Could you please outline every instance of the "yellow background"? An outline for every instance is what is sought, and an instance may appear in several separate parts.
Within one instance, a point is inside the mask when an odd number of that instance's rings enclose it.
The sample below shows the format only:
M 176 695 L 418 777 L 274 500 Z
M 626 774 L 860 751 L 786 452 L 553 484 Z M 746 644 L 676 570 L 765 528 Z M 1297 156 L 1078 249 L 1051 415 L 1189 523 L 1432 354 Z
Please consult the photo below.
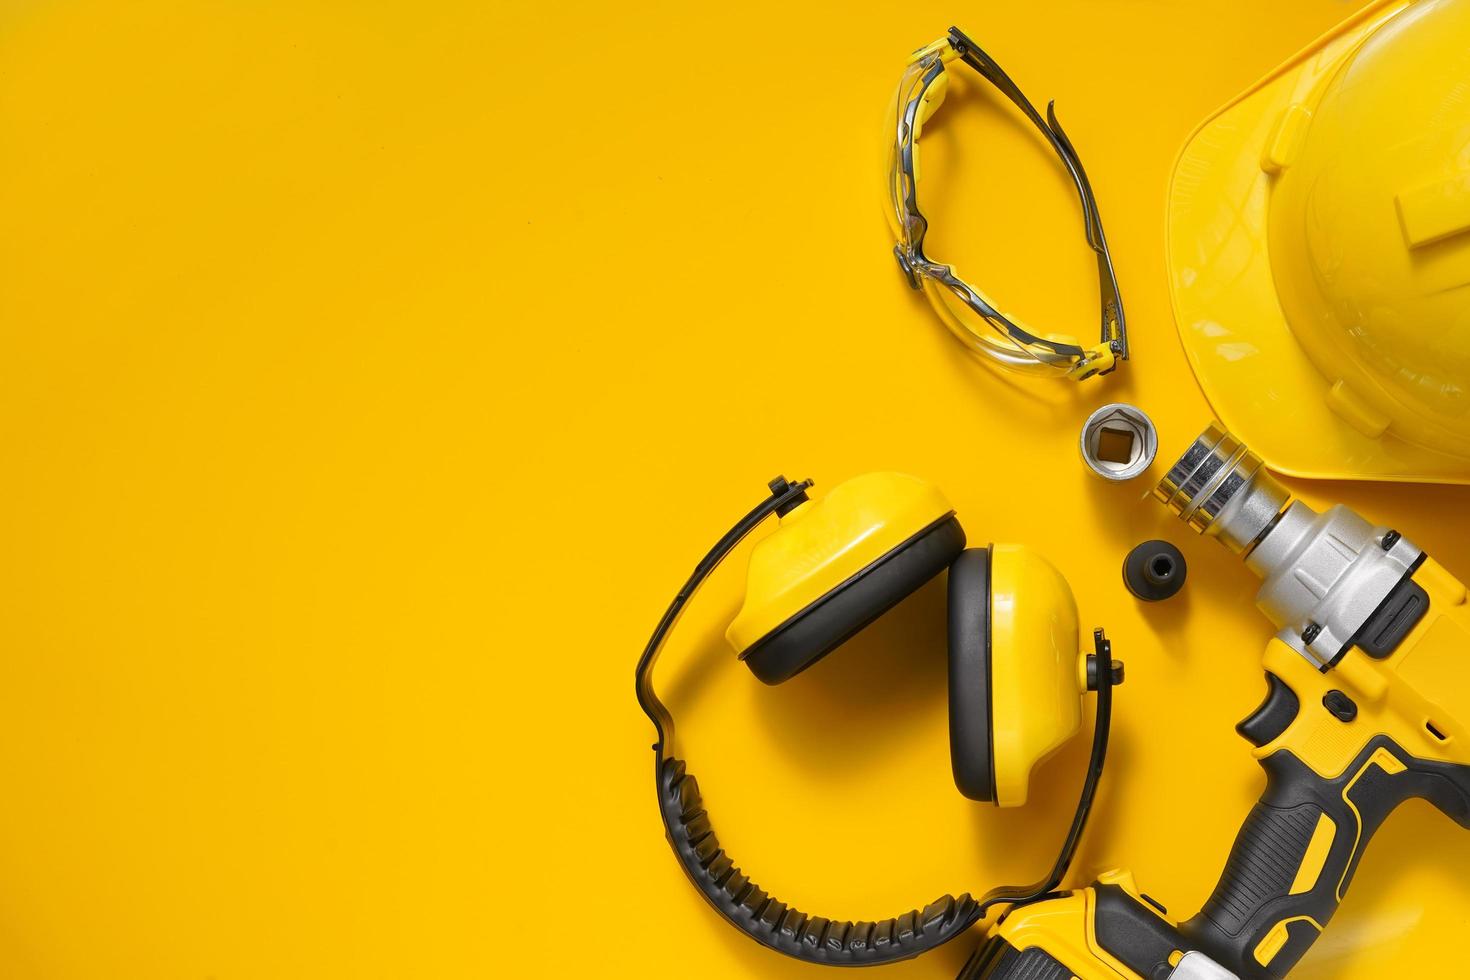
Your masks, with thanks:
M 1258 657 L 1268 635 L 1247 571 L 1125 486 L 1092 479 L 1075 457 L 1076 426 L 1091 406 L 1126 398 L 1153 414 L 1171 459 L 1209 418 L 1174 335 L 1163 274 L 1162 203 L 1174 152 L 1204 115 L 1353 8 L 1328 0 L 715 6 L 337 2 L 21 3 L 0 10 L 0 450 L 5 461 L 0 651 L 0 976 L 132 978 L 822 975 L 746 943 L 703 906 L 667 853 L 649 786 L 651 728 L 634 703 L 631 670 L 649 629 L 697 558 L 779 471 L 829 484 L 870 468 L 911 470 L 945 487 L 975 543 L 1012 539 L 1038 547 L 1071 578 L 1085 624 L 1105 623 L 1128 667 L 1110 769 L 1073 881 L 1121 862 L 1178 915 L 1204 899 L 1262 777 L 1231 727 L 1263 693 Z M 1071 806 L 1085 749 L 1081 739 L 1044 768 L 1025 811 L 993 812 L 959 798 L 947 769 L 942 586 L 932 584 L 843 650 L 781 689 L 763 689 L 720 639 L 741 592 L 734 566 L 716 578 L 664 659 L 662 681 L 727 846 L 764 886 L 801 907 L 852 918 L 893 915 L 944 892 L 1033 877 L 1048 863 Z M 905 55 L 957 21 L 1039 101 L 1052 97 L 1096 184 L 1127 301 L 1136 359 L 1112 378 L 1078 387 L 1004 381 L 969 360 L 895 271 L 881 208 L 881 118 Z M 1073 199 L 1051 156 L 972 85 L 959 86 L 929 139 L 935 251 L 1031 321 L 1094 327 L 1094 285 Z M 1367 977 L 1462 962 L 1470 836 L 1416 802 L 1383 830 L 1302 976 Z M 1470 524 L 1462 488 L 1299 486 L 1312 502 L 1340 499 L 1399 527 L 1465 577 Z M 1118 571 L 1127 547 L 1153 535 L 1179 542 L 1192 564 L 1185 595 L 1144 609 L 1125 595 Z M 882 975 L 952 977 L 973 940 Z

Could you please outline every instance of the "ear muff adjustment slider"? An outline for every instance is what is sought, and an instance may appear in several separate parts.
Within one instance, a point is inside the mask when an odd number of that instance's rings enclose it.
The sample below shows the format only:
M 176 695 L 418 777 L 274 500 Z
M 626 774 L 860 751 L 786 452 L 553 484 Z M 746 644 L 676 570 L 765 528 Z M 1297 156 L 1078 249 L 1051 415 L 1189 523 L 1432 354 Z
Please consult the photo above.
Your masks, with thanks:
M 1099 666 L 1100 660 L 1098 654 L 1089 654 L 1086 658 L 1086 689 L 1090 692 L 1096 692 L 1099 688 Z M 1112 686 L 1119 686 L 1123 683 L 1125 671 L 1123 662 L 1116 659 L 1109 659 L 1109 678 L 1108 683 Z
M 809 501 L 807 490 L 812 484 L 810 480 L 795 485 L 782 475 L 778 475 L 767 483 L 772 496 L 780 501 L 775 506 L 774 512 L 778 518 L 784 517 L 801 504 Z

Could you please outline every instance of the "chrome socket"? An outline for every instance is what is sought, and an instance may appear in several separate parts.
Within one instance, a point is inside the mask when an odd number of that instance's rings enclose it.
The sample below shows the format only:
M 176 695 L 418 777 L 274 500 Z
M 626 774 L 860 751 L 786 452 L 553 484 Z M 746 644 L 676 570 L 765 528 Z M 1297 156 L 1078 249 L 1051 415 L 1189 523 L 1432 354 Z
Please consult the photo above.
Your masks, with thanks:
M 1154 496 L 1198 533 L 1215 537 L 1237 555 L 1248 551 L 1270 527 L 1291 499 L 1287 491 L 1265 470 L 1261 458 L 1220 427 L 1212 423 L 1168 471 L 1153 492 Z
M 1288 492 L 1263 469 L 1262 460 L 1217 425 L 1212 425 L 1195 441 L 1155 488 L 1154 496 L 1199 533 L 1212 536 L 1243 557 L 1247 567 L 1262 579 L 1256 605 L 1279 630 L 1277 638 L 1322 670 L 1336 663 L 1378 607 L 1415 567 L 1423 554 L 1413 543 L 1387 527 L 1376 526 L 1339 504 L 1320 514 L 1301 501 L 1291 501 Z
M 1134 406 L 1123 403 L 1112 403 L 1095 410 L 1084 423 L 1079 445 L 1082 457 L 1092 471 L 1109 481 L 1124 481 L 1140 475 L 1153 463 L 1157 450 L 1157 433 L 1152 422 L 1146 414 Z

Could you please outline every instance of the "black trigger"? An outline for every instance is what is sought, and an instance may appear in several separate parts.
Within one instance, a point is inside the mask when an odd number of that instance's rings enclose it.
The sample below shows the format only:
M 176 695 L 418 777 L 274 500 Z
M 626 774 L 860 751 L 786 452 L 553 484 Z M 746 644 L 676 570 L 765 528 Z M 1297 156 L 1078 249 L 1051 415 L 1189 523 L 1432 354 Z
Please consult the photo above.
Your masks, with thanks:
M 1255 711 L 1236 726 L 1236 732 L 1257 747 L 1264 745 L 1281 735 L 1295 718 L 1299 709 L 1299 701 L 1295 693 L 1277 676 L 1269 672 L 1265 674 L 1268 685 L 1268 691 L 1265 699 Z

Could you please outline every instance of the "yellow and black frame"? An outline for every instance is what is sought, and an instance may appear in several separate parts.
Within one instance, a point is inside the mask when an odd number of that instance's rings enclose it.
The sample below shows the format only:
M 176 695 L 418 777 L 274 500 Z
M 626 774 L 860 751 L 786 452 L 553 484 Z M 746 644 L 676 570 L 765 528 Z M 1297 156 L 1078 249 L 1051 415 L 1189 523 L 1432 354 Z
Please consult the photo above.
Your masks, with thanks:
M 1112 372 L 1129 354 L 1125 317 L 1117 279 L 1095 196 L 1075 148 L 1059 124 L 1051 102 L 1044 118 L 997 63 L 959 29 L 952 26 L 946 36 L 912 54 L 895 97 L 889 175 L 890 221 L 897 240 L 893 253 L 913 289 L 924 291 L 942 321 L 969 348 L 1003 367 L 1025 373 L 1057 375 L 1079 380 Z M 1102 326 L 1098 342 L 1087 345 L 1073 337 L 1043 332 L 999 311 L 987 295 L 958 277 L 950 266 L 933 260 L 925 253 L 925 239 L 929 226 L 918 201 L 919 167 L 918 144 L 923 128 L 942 103 L 948 90 L 948 65 L 957 60 L 966 63 L 1008 98 L 1039 130 L 1064 165 L 1079 195 L 1087 241 L 1097 257 Z M 967 321 L 972 315 L 985 325 L 981 329 Z

